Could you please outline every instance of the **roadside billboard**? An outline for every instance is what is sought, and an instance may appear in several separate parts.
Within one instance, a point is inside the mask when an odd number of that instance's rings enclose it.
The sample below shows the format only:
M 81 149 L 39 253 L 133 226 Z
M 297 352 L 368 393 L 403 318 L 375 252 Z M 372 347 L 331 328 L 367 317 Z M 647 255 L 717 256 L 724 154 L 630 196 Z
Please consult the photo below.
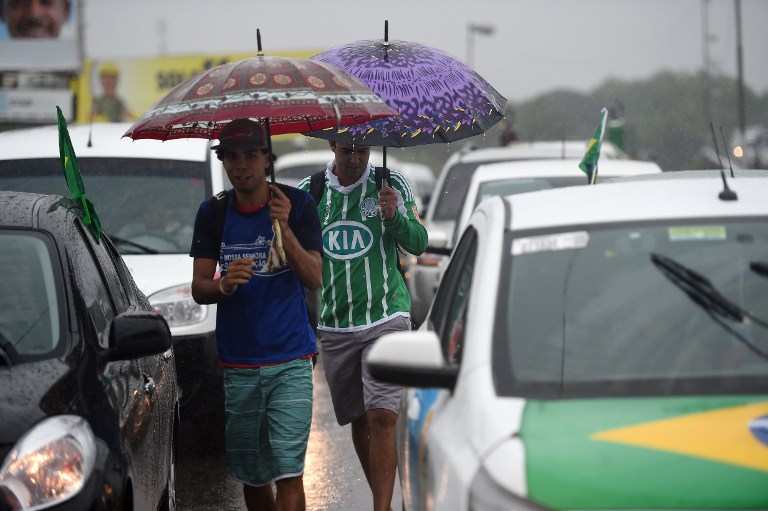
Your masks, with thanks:
M 75 118 L 75 123 L 132 121 L 140 116 L 175 86 L 185 80 L 203 71 L 222 64 L 255 56 L 255 53 L 247 53 L 164 57 L 110 60 L 86 60 L 76 90 L 77 96 Z M 301 58 L 309 58 L 322 50 L 305 50 L 290 52 L 271 53 L 271 55 Z
M 0 0 L 0 71 L 35 71 L 79 73 L 82 59 L 79 14 L 81 10 L 78 0 Z

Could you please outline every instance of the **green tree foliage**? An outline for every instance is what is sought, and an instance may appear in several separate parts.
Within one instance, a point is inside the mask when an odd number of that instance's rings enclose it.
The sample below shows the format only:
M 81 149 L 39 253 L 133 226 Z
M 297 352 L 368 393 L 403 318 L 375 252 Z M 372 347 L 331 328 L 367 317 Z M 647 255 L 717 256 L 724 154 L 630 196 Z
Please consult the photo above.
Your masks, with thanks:
M 708 78 L 702 74 L 662 72 L 647 80 L 633 81 L 609 80 L 587 94 L 564 90 L 553 91 L 515 106 L 515 127 L 521 139 L 589 139 L 598 120 L 600 107 L 621 104 L 624 111 L 627 151 L 633 157 L 656 160 L 664 170 L 703 168 L 711 165 L 701 157 L 701 148 L 713 146 L 710 122 L 714 125 L 718 138 L 718 144 L 722 153 L 721 127 L 729 142 L 739 126 L 737 81 L 723 76 Z M 768 90 L 760 97 L 747 88 L 745 94 L 746 125 L 768 125 Z M 709 89 L 709 102 L 706 94 Z

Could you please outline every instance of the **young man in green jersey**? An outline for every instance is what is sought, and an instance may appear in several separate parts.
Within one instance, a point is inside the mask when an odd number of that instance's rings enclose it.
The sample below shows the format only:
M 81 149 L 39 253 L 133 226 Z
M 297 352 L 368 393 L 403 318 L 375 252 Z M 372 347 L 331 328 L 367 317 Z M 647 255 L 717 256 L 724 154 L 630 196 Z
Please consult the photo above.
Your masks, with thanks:
M 423 253 L 427 244 L 427 233 L 420 221 L 410 185 L 402 174 L 392 170 L 389 182 L 377 188 L 375 168 L 369 163 L 370 147 L 331 141 L 330 146 L 335 158 L 327 164 L 324 186 L 317 207 L 323 233 L 323 262 L 321 295 L 317 331 L 321 346 L 322 358 L 338 424 L 351 424 L 352 440 L 373 495 L 374 511 L 390 511 L 397 463 L 395 441 L 395 428 L 403 389 L 372 379 L 366 363 L 368 351 L 376 340 L 385 333 L 410 329 L 410 298 L 398 267 L 398 246 L 415 256 Z M 311 179 L 307 177 L 298 187 L 309 191 Z

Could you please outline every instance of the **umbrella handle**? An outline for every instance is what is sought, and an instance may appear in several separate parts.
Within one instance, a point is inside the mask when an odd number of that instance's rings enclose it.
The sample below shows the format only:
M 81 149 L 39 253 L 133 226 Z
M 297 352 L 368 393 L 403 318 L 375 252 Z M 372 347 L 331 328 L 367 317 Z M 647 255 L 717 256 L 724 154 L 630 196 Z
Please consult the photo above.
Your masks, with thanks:
M 387 154 L 387 147 L 383 145 L 382 149 L 382 153 L 383 175 L 383 180 L 385 184 L 389 187 L 391 187 L 390 171 L 387 166 L 387 160 L 386 162 Z

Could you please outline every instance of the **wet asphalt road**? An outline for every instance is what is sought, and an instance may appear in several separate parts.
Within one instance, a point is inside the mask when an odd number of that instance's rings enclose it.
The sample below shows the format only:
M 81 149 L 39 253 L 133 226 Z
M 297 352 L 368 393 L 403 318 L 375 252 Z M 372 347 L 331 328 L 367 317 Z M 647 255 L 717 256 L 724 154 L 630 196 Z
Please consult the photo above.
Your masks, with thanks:
M 360 511 L 372 509 L 370 491 L 354 451 L 349 426 L 341 427 L 336 423 L 322 365 L 322 355 L 314 373 L 314 410 L 312 428 L 310 433 L 304 479 L 307 511 Z M 242 495 L 242 485 L 229 478 L 221 438 L 212 438 L 209 452 L 192 452 L 183 446 L 177 465 L 177 508 L 183 511 L 233 511 L 246 510 Z M 401 510 L 401 496 L 399 482 L 396 478 L 392 506 L 393 510 Z

